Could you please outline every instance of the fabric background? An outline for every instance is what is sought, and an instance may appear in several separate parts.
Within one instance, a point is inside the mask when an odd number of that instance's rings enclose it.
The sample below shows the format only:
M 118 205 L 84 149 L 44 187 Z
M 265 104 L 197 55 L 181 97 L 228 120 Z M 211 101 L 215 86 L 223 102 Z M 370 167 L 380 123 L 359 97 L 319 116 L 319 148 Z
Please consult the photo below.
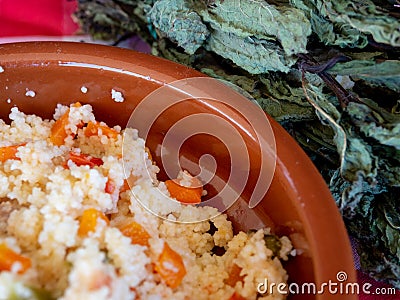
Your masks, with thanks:
M 76 8 L 77 4 L 74 0 L 70 1 L 66 0 L 0 0 L 0 36 L 4 37 L 19 36 L 34 36 L 38 35 L 47 36 L 54 36 L 69 35 L 75 33 L 78 28 L 77 24 L 72 20 L 71 15 Z

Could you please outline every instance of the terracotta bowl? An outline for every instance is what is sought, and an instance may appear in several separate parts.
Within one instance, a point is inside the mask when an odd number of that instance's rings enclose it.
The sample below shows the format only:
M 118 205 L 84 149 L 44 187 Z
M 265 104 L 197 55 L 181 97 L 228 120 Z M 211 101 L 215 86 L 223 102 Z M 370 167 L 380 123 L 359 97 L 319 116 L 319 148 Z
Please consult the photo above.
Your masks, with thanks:
M 299 252 L 285 264 L 291 282 L 300 285 L 305 282 L 318 284 L 333 282 L 338 283 L 337 277 L 338 271 L 347 273 L 347 282 L 356 282 L 356 277 L 349 240 L 341 217 L 332 197 L 324 181 L 310 160 L 296 143 L 277 122 L 268 117 L 275 135 L 277 152 L 276 168 L 269 190 L 259 205 L 252 209 L 248 207 L 247 203 L 260 169 L 258 150 L 251 133 L 246 128 L 246 122 L 241 115 L 234 112 L 226 105 L 186 101 L 168 109 L 165 115 L 153 123 L 147 142 L 156 160 L 160 164 L 160 157 L 156 150 L 169 128 L 178 120 L 188 115 L 203 112 L 221 117 L 236 126 L 249 150 L 251 164 L 249 182 L 240 198 L 227 212 L 236 230 L 245 230 L 262 226 L 272 226 L 276 233 L 288 235 Z M 166 84 L 179 79 L 205 76 L 197 71 L 169 61 L 129 50 L 97 45 L 59 42 L 39 42 L 0 45 L 0 65 L 4 71 L 0 73 L 0 117 L 6 119 L 12 106 L 18 106 L 24 113 L 33 113 L 50 119 L 57 103 L 69 104 L 77 101 L 92 104 L 97 118 L 111 124 L 125 126 L 132 112 L 149 93 Z M 218 163 L 216 178 L 226 180 L 229 170 L 224 151 L 217 147 L 209 147 L 215 143 L 212 136 L 202 134 L 191 138 L 182 148 L 181 155 L 186 157 L 187 162 L 196 162 L 202 153 L 212 154 Z M 306 295 L 290 295 L 291 299 L 357 299 L 357 295 L 346 295 L 339 292 L 332 294 L 326 288 L 324 294 Z M 124 102 L 116 102 L 111 99 L 111 88 L 123 92 Z M 211 183 L 207 186 L 211 192 L 218 192 L 219 187 Z M 30 97 L 25 95 L 28 90 L 34 91 L 36 96 Z M 88 88 L 88 93 L 82 93 L 81 86 Z M 190 170 L 193 164 L 182 164 Z M 164 177 L 165 173 L 161 172 L 160 176 Z

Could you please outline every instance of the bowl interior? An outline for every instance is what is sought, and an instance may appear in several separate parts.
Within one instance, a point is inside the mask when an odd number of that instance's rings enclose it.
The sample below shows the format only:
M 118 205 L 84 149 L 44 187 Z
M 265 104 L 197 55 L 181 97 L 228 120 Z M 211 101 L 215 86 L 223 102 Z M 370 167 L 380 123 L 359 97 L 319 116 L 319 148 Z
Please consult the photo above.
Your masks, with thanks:
M 330 281 L 336 282 L 336 274 L 340 271 L 346 272 L 348 276 L 347 282 L 356 282 L 351 250 L 346 231 L 342 220 L 328 189 L 320 175 L 305 154 L 280 125 L 268 117 L 275 135 L 277 152 L 276 169 L 268 192 L 261 203 L 251 210 L 248 206 L 248 201 L 260 170 L 260 150 L 258 144 L 252 138 L 252 133 L 245 130 L 247 121 L 228 107 L 193 101 L 185 101 L 169 108 L 152 126 L 146 142 L 159 166 L 161 162 L 161 156 L 157 150 L 169 128 L 186 116 L 203 112 L 220 117 L 233 124 L 241 134 L 249 152 L 251 167 L 249 171 L 249 181 L 241 197 L 227 212 L 236 230 L 245 230 L 269 226 L 279 235 L 289 235 L 299 254 L 288 261 L 285 266 L 288 270 L 290 281 L 294 283 L 314 282 L 318 284 Z M 0 117 L 7 120 L 10 109 L 15 106 L 27 114 L 33 113 L 50 119 L 57 103 L 68 104 L 78 101 L 92 105 L 97 118 L 111 125 L 126 125 L 132 112 L 143 99 L 150 93 L 170 82 L 183 78 L 205 76 L 189 68 L 162 59 L 128 50 L 96 45 L 72 43 L 43 42 L 0 45 L 0 65 L 4 70 L 0 75 Z M 217 160 L 218 166 L 214 182 L 207 187 L 211 195 L 221 189 L 218 183 L 224 183 L 229 176 L 230 165 L 226 155 L 226 149 L 210 135 L 199 134 L 187 140 L 180 150 L 181 163 L 183 167 L 194 173 L 199 172 L 196 168 L 200 156 L 206 153 L 211 154 Z M 357 299 L 356 295 L 292 295 L 292 299 L 325 299 L 336 298 Z M 112 88 L 123 93 L 124 102 L 115 102 L 111 97 Z M 28 90 L 35 91 L 35 97 L 30 97 L 25 95 Z M 160 178 L 165 180 L 166 172 L 160 172 Z M 87 94 L 80 91 L 83 86 L 87 88 Z

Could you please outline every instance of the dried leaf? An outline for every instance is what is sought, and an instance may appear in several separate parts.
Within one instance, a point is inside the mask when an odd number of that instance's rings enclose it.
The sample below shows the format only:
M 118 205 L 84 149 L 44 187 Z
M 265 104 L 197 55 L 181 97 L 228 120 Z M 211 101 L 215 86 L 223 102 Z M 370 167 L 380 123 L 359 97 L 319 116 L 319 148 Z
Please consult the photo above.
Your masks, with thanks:
M 267 1 L 259 0 L 242 0 L 220 1 L 215 1 L 211 8 L 199 12 L 203 18 L 204 22 L 209 23 L 214 30 L 237 35 L 238 39 L 254 38 L 262 42 L 262 40 L 276 43 L 278 42 L 285 54 L 289 56 L 295 54 L 302 53 L 306 53 L 307 38 L 311 33 L 311 25 L 303 12 L 292 7 L 283 5 L 279 6 L 271 5 Z
M 354 60 L 352 61 L 338 64 L 329 70 L 328 72 L 332 74 L 339 75 L 348 75 L 355 79 L 359 79 L 367 81 L 377 86 L 385 86 L 393 90 L 393 91 L 400 92 L 400 61 L 396 60 L 387 60 L 382 62 L 378 62 L 367 60 Z
M 319 0 L 315 1 L 305 0 L 291 0 L 290 2 L 296 7 L 305 11 L 312 22 L 312 26 L 313 30 L 324 43 L 328 45 L 337 45 L 343 47 L 356 47 L 363 48 L 368 44 L 367 36 L 371 35 L 376 42 L 390 45 L 396 47 L 400 46 L 400 32 L 398 29 L 400 25 L 399 19 L 392 17 L 384 10 L 377 6 L 370 0 L 359 0 L 355 1 L 339 0 Z
M 128 13 L 122 9 L 120 5 L 116 1 L 108 0 L 104 0 L 100 2 L 87 0 L 79 0 L 79 8 L 76 14 L 82 28 L 85 32 L 89 32 L 94 38 L 98 39 L 111 40 L 116 39 L 128 32 L 139 31 L 139 26 L 136 20 L 132 19 Z
M 370 137 L 376 139 L 379 143 L 383 145 L 392 146 L 398 150 L 400 150 L 400 120 L 394 123 L 384 122 L 381 123 L 379 119 L 377 119 L 378 115 L 376 112 L 374 113 L 371 108 L 364 104 L 356 103 L 349 103 L 349 104 L 346 110 L 354 121 L 356 125 L 365 136 Z
M 177 43 L 181 47 L 189 54 L 194 54 L 199 47 L 201 47 L 209 35 L 209 32 L 206 25 L 202 21 L 199 15 L 191 9 L 190 5 L 194 5 L 190 1 L 180 0 L 162 0 L 156 2 L 147 14 L 148 17 L 152 23 L 161 35 L 168 38 L 172 41 Z

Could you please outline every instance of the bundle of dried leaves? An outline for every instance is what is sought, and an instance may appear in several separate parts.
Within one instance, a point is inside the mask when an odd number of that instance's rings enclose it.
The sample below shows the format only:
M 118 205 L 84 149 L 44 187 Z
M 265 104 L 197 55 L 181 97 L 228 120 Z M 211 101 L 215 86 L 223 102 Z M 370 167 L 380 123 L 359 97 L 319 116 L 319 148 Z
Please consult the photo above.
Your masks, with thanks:
M 372 276 L 400 288 L 400 59 L 400 2 L 388 0 L 268 0 L 197 1 L 193 0 L 79 0 L 79 10 L 76 14 L 84 30 L 96 38 L 117 42 L 131 35 L 139 35 L 151 45 L 154 54 L 188 65 L 214 77 L 227 80 L 241 87 L 257 100 L 262 108 L 282 124 L 303 147 L 313 160 L 327 181 L 351 234 L 358 242 L 362 268 Z

